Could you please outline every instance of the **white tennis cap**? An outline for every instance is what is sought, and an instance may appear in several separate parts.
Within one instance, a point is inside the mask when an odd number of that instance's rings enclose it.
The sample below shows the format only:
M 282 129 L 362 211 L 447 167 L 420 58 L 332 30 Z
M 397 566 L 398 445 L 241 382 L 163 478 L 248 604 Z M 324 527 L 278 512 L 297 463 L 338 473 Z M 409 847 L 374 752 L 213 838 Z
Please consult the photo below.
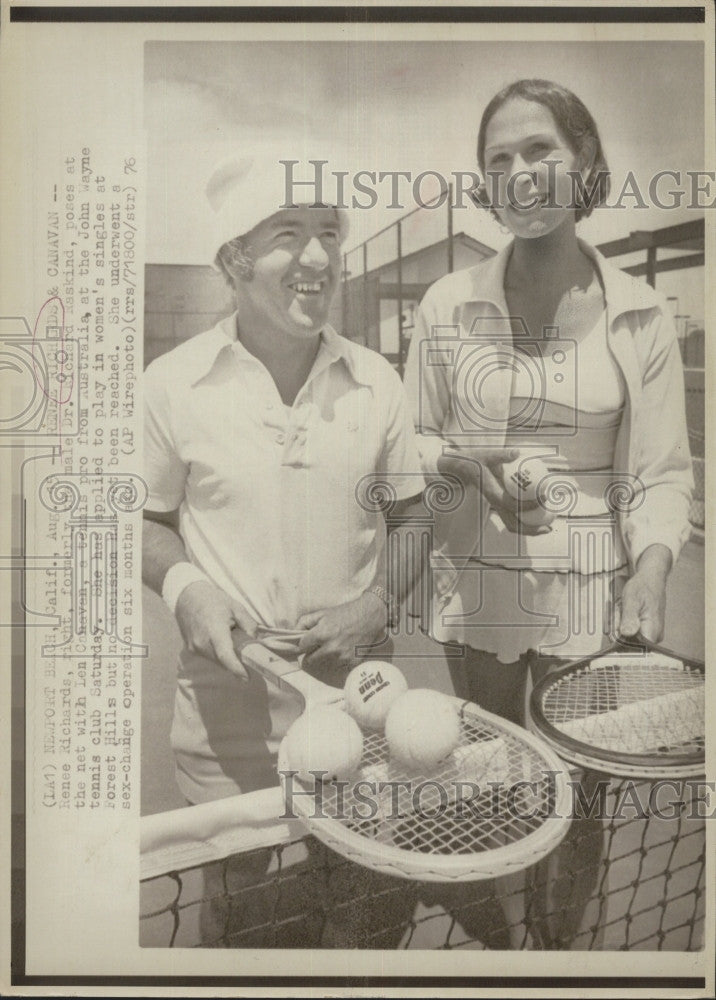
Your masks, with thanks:
M 304 157 L 281 155 L 273 156 L 259 155 L 229 156 L 217 164 L 211 173 L 205 189 L 209 224 L 206 228 L 205 259 L 212 263 L 219 248 L 228 241 L 248 232 L 261 222 L 282 210 L 299 205 L 337 207 L 341 229 L 341 241 L 345 240 L 349 228 L 348 215 L 339 196 L 336 179 L 327 161 L 318 154 L 314 163 Z

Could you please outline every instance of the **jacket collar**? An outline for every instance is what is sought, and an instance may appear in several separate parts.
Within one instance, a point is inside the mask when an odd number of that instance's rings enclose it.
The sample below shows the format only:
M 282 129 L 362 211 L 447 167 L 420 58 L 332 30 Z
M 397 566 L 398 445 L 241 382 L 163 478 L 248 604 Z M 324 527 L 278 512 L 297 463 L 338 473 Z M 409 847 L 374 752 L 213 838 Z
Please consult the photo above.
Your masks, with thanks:
M 596 267 L 603 285 L 610 328 L 612 328 L 619 317 L 627 313 L 661 306 L 661 301 L 655 290 L 645 282 L 638 280 L 610 264 L 600 252 L 582 240 L 578 240 L 579 247 L 592 261 Z M 469 304 L 488 303 L 505 316 L 509 315 L 504 293 L 505 274 L 512 250 L 512 242 L 490 258 L 470 270 L 475 289 L 479 288 L 479 293 Z
M 258 361 L 243 345 L 237 337 L 237 327 L 238 313 L 235 312 L 221 320 L 209 331 L 197 338 L 192 385 L 196 384 L 210 372 L 222 352 L 231 350 L 239 363 L 255 365 Z M 327 323 L 321 331 L 321 341 L 313 370 L 314 374 L 335 362 L 343 362 L 354 380 L 361 384 L 369 384 L 369 377 L 361 372 L 352 343 L 338 333 Z
M 609 263 L 600 252 L 580 239 L 578 244 L 585 254 L 592 259 L 600 275 L 605 293 L 610 328 L 614 327 L 615 322 L 619 317 L 632 312 L 661 307 L 662 301 L 657 292 L 646 282 L 638 279 Z

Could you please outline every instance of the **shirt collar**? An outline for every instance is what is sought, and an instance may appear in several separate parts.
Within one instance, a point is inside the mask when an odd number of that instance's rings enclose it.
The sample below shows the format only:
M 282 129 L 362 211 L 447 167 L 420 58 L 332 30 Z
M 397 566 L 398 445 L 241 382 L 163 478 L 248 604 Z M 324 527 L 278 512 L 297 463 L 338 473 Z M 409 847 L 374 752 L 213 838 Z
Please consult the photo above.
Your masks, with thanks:
M 196 384 L 209 373 L 222 350 L 237 342 L 236 333 L 236 311 L 220 321 L 210 330 L 196 338 L 193 357 L 194 377 L 192 381 L 192 386 Z
M 220 321 L 198 340 L 194 362 L 195 376 L 191 385 L 196 384 L 209 373 L 222 351 L 230 347 L 239 361 L 247 363 L 256 363 L 256 359 L 241 343 L 236 334 L 238 313 L 236 311 Z M 333 363 L 342 361 L 355 381 L 361 384 L 370 384 L 369 374 L 361 372 L 352 343 L 337 333 L 328 323 L 321 332 L 321 342 L 313 370 L 313 374 Z
M 371 381 L 367 372 L 362 371 L 358 361 L 358 354 L 352 342 L 337 333 L 330 325 L 326 324 L 321 333 L 321 352 L 328 356 L 332 362 L 343 361 L 355 382 L 365 385 L 370 385 Z
M 604 291 L 610 326 L 623 314 L 662 305 L 659 297 L 653 288 L 645 282 L 635 278 L 609 263 L 600 252 L 582 240 L 578 240 L 579 247 L 591 259 L 598 271 Z M 509 315 L 504 292 L 505 275 L 512 248 L 512 242 L 490 258 L 474 268 L 476 285 L 479 281 L 479 293 L 470 303 L 490 303 L 504 316 Z

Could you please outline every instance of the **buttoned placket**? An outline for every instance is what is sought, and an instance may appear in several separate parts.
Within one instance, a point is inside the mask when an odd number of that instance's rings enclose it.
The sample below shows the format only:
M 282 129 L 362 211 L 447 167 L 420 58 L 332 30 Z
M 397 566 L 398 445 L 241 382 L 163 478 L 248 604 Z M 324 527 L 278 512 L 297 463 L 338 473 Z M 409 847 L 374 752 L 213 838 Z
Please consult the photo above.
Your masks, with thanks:
M 249 365 L 257 372 L 258 380 L 254 382 L 257 415 L 276 444 L 282 447 L 281 466 L 302 467 L 307 464 L 306 452 L 310 427 L 315 416 L 316 408 L 313 400 L 315 383 L 329 367 L 338 361 L 339 357 L 326 341 L 322 341 L 313 368 L 290 409 L 283 403 L 274 380 L 261 361 L 248 353 L 238 340 L 232 343 L 235 365 Z
M 306 451 L 309 421 L 312 410 L 312 391 L 308 381 L 299 392 L 290 411 L 286 416 L 287 420 L 282 461 L 283 466 L 302 467 L 306 465 Z
M 281 465 L 305 465 L 305 451 L 310 403 L 306 393 L 310 379 L 302 388 L 289 411 L 283 402 L 275 382 L 269 372 L 259 359 L 253 357 L 239 347 L 234 346 L 234 364 L 250 366 L 256 372 L 255 395 L 257 406 L 256 412 L 269 436 L 276 444 L 282 447 Z
M 310 409 L 310 395 L 307 391 L 307 386 L 303 386 L 290 409 L 284 404 L 270 374 L 267 371 L 264 375 L 262 389 L 263 402 L 260 410 L 263 422 L 274 442 L 282 448 L 281 465 L 300 466 L 305 464 L 305 451 L 307 439 L 307 428 Z
M 335 358 L 326 350 L 325 345 L 321 344 L 315 363 L 305 383 L 299 391 L 289 413 L 284 412 L 286 419 L 283 456 L 281 464 L 285 466 L 298 467 L 305 467 L 307 463 L 307 443 L 310 424 L 315 412 L 313 393 L 315 383 L 323 374 L 327 368 L 335 362 Z

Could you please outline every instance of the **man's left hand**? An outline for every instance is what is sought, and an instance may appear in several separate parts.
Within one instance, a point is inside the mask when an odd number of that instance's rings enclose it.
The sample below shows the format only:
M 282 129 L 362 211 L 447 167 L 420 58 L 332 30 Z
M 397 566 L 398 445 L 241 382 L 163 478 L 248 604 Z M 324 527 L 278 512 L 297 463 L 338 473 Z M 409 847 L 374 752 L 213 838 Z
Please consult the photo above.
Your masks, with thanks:
M 355 665 L 362 658 L 355 653 L 358 646 L 366 646 L 380 638 L 386 631 L 388 609 L 376 594 L 368 592 L 356 600 L 334 607 L 303 615 L 297 623 L 297 627 L 307 629 L 299 644 L 299 653 L 305 654 L 302 667 L 318 678 L 332 684 L 342 683 L 343 678 L 338 672 Z

